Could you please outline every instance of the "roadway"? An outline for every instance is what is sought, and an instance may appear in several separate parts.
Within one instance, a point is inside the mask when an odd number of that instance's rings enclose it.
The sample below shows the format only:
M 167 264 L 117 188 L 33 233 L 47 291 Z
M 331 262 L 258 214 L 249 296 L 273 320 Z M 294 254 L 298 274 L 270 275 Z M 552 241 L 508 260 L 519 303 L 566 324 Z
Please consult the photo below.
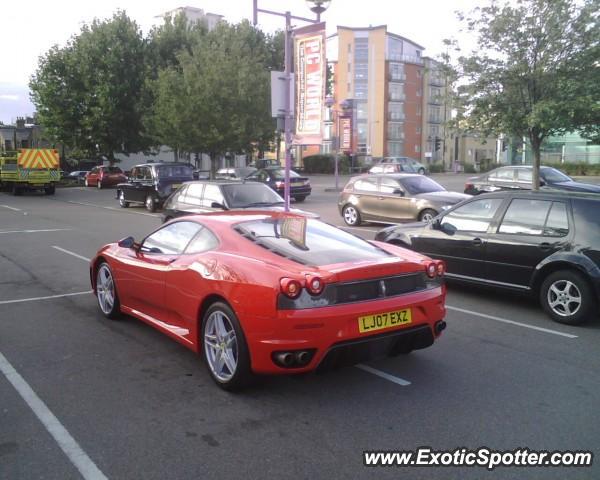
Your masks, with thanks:
M 453 450 L 459 447 L 510 450 L 525 446 L 533 450 L 592 450 L 597 456 L 600 421 L 595 413 L 600 402 L 600 321 L 575 328 L 551 322 L 534 301 L 521 296 L 457 285 L 449 285 L 447 330 L 434 346 L 407 356 L 370 363 L 366 369 L 352 367 L 328 374 L 297 377 L 267 377 L 245 392 L 231 395 L 215 387 L 200 360 L 191 352 L 137 320 L 108 321 L 101 314 L 91 293 L 87 261 L 102 244 L 131 235 L 139 239 L 160 224 L 159 214 L 151 214 L 140 208 L 119 209 L 113 190 L 74 188 L 59 189 L 54 197 L 0 195 L 0 479 L 69 479 L 73 478 L 158 479 L 295 477 L 300 478 L 557 479 L 600 478 L 600 466 L 577 468 L 535 468 L 499 467 L 490 472 L 483 468 L 435 467 L 367 468 L 363 466 L 363 450 L 411 450 L 421 446 Z M 337 194 L 324 189 L 332 186 L 332 177 L 312 177 L 314 193 L 298 207 L 319 213 L 324 220 L 343 226 L 335 205 Z M 370 239 L 379 227 L 368 225 L 351 231 Z M 459 176 L 438 177 L 457 190 L 465 181 Z

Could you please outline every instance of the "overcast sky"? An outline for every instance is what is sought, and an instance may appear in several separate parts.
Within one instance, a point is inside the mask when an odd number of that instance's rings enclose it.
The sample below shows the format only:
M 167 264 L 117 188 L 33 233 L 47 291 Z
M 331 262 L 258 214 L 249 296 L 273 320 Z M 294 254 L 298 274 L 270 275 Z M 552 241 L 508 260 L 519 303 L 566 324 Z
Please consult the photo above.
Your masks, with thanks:
M 28 99 L 28 81 L 36 68 L 39 56 L 44 54 L 54 44 L 64 45 L 71 35 L 78 33 L 82 24 L 91 22 L 95 18 L 108 18 L 118 9 L 123 9 L 146 33 L 152 25 L 160 21 L 156 16 L 178 7 L 187 6 L 201 8 L 208 12 L 222 14 L 228 22 L 237 22 L 245 18 L 252 19 L 252 0 L 95 0 L 30 0 L 24 3 L 12 0 L 2 1 L 1 14 L 0 41 L 2 56 L 0 67 L 0 122 L 9 123 L 17 116 L 32 114 L 33 108 Z M 387 24 L 389 31 L 406 37 L 425 47 L 427 56 L 435 57 L 443 51 L 442 40 L 456 34 L 459 25 L 454 14 L 455 10 L 468 11 L 481 4 L 485 0 L 332 0 L 331 7 L 321 18 L 327 22 L 328 33 L 333 33 L 337 25 L 356 27 Z M 313 16 L 303 0 L 257 0 L 260 8 L 281 11 L 289 10 L 297 16 Z M 258 23 L 266 30 L 272 31 L 283 26 L 284 19 L 260 14 Z

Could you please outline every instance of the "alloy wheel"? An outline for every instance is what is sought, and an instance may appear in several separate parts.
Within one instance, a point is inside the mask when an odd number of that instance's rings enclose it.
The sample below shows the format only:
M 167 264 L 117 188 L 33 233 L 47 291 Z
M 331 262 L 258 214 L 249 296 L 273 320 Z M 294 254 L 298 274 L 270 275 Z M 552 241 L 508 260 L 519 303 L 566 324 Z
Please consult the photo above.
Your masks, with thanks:
M 549 306 L 556 315 L 563 317 L 568 317 L 576 314 L 580 308 L 582 303 L 582 296 L 580 291 L 575 284 L 568 280 L 558 280 L 551 284 L 547 294 L 547 301 Z
M 236 372 L 238 361 L 238 349 L 237 338 L 234 327 L 226 314 L 222 311 L 216 309 L 208 318 L 206 322 L 204 337 L 204 342 L 205 354 L 209 367 L 216 378 L 223 382 L 227 382 L 233 377 Z
M 115 303 L 115 289 L 112 274 L 107 264 L 102 264 L 98 270 L 96 281 L 97 298 L 100 308 L 105 315 L 109 315 L 113 312 L 113 308 Z
M 346 206 L 343 213 L 345 222 L 349 225 L 356 225 L 358 221 L 359 216 L 358 212 L 355 207 L 351 206 Z

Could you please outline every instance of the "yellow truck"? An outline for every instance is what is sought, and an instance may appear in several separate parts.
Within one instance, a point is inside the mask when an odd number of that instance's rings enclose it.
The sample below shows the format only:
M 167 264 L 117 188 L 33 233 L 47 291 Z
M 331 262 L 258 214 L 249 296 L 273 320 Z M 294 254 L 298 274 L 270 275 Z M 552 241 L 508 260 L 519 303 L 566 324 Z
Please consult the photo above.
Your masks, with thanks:
M 55 192 L 55 188 L 60 179 L 60 164 L 58 151 L 54 149 L 21 149 L 16 152 L 0 154 L 0 188 L 7 188 L 12 191 L 13 195 L 21 195 L 24 191 L 31 190 L 43 190 L 48 195 L 53 195 Z

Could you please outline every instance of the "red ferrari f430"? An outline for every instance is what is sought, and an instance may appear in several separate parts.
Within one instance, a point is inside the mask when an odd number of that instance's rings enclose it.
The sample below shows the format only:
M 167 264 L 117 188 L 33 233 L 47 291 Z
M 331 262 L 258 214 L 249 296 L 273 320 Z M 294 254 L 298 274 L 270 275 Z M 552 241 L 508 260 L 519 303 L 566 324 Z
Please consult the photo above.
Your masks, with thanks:
M 102 247 L 90 263 L 91 282 L 102 313 L 112 319 L 123 313 L 140 319 L 203 356 L 211 376 L 218 385 L 229 390 L 244 386 L 257 374 L 280 374 L 327 370 L 387 356 L 394 356 L 430 346 L 445 328 L 445 306 L 444 263 L 389 244 L 366 241 L 322 221 L 287 212 L 243 211 L 182 217 L 165 224 L 138 243 L 131 237 Z

